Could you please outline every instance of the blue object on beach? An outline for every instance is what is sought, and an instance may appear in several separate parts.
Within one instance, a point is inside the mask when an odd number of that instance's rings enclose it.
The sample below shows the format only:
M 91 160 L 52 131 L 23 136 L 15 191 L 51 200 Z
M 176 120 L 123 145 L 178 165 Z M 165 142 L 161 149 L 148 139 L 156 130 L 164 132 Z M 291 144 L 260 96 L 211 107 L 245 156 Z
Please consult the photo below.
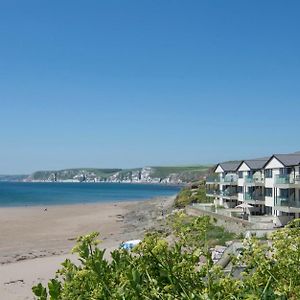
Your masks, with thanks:
M 136 246 L 142 241 L 140 240 L 130 240 L 132 241 L 123 242 L 120 247 L 121 248 L 126 250 L 130 250 L 134 248 Z

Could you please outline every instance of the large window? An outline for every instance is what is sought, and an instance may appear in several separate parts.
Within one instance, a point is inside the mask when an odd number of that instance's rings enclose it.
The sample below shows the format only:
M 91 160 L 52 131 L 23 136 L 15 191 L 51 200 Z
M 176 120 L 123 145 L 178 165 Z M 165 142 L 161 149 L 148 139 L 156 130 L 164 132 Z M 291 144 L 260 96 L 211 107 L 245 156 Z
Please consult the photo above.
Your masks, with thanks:
M 279 169 L 280 173 L 281 176 L 288 175 L 292 173 L 292 168 L 288 167 L 290 168 L 281 168 Z
M 243 172 L 241 171 L 238 172 L 238 177 L 241 178 L 243 178 Z
M 265 178 L 272 178 L 272 169 L 265 169 L 264 174 L 265 174 Z

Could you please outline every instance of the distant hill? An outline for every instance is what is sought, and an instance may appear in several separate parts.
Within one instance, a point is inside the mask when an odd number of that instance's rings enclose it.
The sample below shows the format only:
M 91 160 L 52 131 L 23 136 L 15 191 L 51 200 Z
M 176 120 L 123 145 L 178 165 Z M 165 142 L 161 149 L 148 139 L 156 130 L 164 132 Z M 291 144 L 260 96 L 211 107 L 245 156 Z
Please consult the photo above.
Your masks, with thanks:
M 123 169 L 108 169 L 86 168 L 76 168 L 74 169 L 68 169 L 60 170 L 54 171 L 56 170 L 37 171 L 28 177 L 29 180 L 41 180 L 45 181 L 49 180 L 54 181 L 51 179 L 62 180 L 68 180 L 73 179 L 77 176 L 84 175 L 102 178 L 103 179 L 107 178 L 111 176 L 117 172 L 121 171 Z
M 58 170 L 39 171 L 35 172 L 26 178 L 26 181 L 69 181 L 103 182 L 101 181 L 110 182 L 135 182 L 170 183 L 185 183 L 198 180 L 206 176 L 210 167 L 208 166 L 156 166 L 152 167 L 148 167 L 129 169 L 108 169 L 86 168 L 81 168 Z

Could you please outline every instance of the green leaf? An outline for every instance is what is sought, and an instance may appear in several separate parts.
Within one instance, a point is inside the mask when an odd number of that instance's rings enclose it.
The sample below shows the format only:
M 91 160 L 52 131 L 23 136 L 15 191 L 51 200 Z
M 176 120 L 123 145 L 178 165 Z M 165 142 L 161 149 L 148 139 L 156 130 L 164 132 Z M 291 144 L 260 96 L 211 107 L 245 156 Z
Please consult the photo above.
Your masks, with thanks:
M 38 300 L 47 300 L 47 291 L 45 287 L 40 283 L 37 285 L 32 287 L 32 292 L 33 290 L 34 295 L 38 297 Z

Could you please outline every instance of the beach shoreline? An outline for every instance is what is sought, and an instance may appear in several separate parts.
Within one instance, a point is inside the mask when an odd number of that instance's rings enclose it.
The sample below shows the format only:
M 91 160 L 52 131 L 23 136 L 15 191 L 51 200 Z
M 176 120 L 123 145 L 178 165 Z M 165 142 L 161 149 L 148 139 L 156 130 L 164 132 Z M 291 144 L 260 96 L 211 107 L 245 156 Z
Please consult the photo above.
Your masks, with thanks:
M 75 258 L 70 252 L 76 242 L 77 237 L 95 231 L 100 232 L 101 248 L 107 249 L 106 256 L 122 242 L 131 239 L 142 238 L 146 231 L 159 225 L 157 221 L 162 218 L 162 210 L 166 211 L 171 209 L 176 196 L 165 196 L 148 200 L 77 204 L 65 205 L 13 207 L 0 207 L 0 294 L 8 300 L 32 299 L 31 286 L 39 282 L 46 282 L 55 275 L 55 270 L 59 269 L 59 264 L 67 258 Z

